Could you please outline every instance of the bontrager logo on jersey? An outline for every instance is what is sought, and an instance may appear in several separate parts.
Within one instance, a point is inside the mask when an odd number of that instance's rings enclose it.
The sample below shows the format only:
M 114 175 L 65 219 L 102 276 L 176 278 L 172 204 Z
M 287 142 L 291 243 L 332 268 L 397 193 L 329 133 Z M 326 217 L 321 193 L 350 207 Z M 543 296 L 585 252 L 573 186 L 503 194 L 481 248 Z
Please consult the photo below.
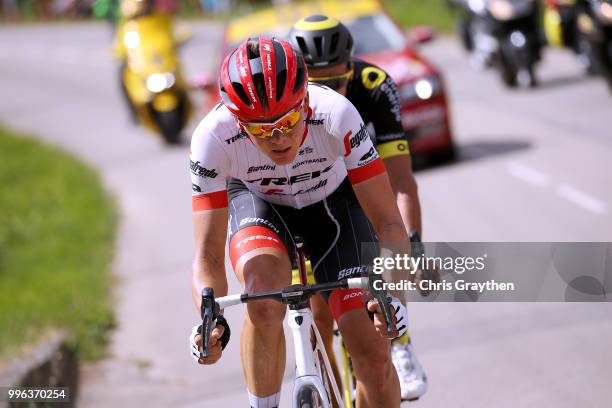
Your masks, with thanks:
M 338 272 L 338 280 L 345 279 L 343 278 L 359 277 L 366 274 L 366 267 L 364 266 L 357 266 L 359 267 L 355 267 L 344 269 Z
M 323 174 L 327 172 L 332 168 L 334 164 L 332 164 L 324 169 L 292 176 L 290 178 L 282 177 L 270 177 L 254 179 L 245 181 L 249 183 L 258 184 L 262 186 L 271 185 L 276 185 L 280 186 L 287 185 L 292 185 L 299 182 L 302 182 L 320 177 Z
M 279 234 L 280 232 L 277 227 L 268 220 L 262 218 L 254 217 L 246 217 L 248 218 L 243 218 L 240 222 L 240 226 L 251 223 L 256 224 L 262 224 L 271 229 L 276 233 Z
M 293 166 L 292 164 L 292 169 L 295 169 L 305 164 L 322 163 L 328 160 L 326 159 L 328 158 L 318 158 L 314 159 L 309 159 L 296 163 Z
M 359 291 L 351 292 L 345 295 L 342 299 L 342 301 L 346 301 L 353 298 L 362 297 L 367 294 L 367 292 L 363 290 L 361 290 Z
M 215 178 L 219 175 L 218 174 L 215 169 L 210 170 L 202 166 L 201 166 L 199 161 L 194 162 L 190 160 L 190 168 L 192 173 L 197 176 L 207 178 L 205 177 L 211 178 Z
M 225 140 L 225 141 L 228 145 L 246 137 L 246 136 L 247 135 L 242 132 L 230 138 L 226 139 Z
M 264 171 L 268 170 L 272 171 L 276 169 L 276 165 L 272 165 L 266 164 L 267 165 L 256 166 L 252 166 L 248 168 L 247 174 L 248 174 L 259 171 Z
M 359 146 L 369 135 L 366 125 L 362 123 L 359 131 L 351 138 L 352 131 L 347 132 L 344 138 L 345 152 L 345 156 L 348 156 L 352 150 Z

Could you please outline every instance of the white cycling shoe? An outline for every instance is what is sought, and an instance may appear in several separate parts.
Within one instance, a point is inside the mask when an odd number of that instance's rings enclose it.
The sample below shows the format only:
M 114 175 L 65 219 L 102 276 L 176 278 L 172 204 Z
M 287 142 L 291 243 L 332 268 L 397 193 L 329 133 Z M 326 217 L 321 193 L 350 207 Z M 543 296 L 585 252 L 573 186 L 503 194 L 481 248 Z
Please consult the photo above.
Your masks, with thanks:
M 413 401 L 424 395 L 427 390 L 427 377 L 422 367 L 417 359 L 411 344 L 407 333 L 395 340 L 392 344 L 391 354 L 393 363 L 398 374 L 401 390 L 401 396 L 402 400 Z

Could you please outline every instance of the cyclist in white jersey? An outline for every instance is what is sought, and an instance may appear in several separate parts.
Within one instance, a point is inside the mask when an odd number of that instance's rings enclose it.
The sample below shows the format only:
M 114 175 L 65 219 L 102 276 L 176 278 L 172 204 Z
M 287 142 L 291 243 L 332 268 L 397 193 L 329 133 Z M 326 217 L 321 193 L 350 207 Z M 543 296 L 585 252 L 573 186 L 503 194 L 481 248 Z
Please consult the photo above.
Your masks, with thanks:
M 212 287 L 218 297 L 228 293 L 224 264 L 226 233 L 229 227 L 229 252 L 235 274 L 246 292 L 277 289 L 291 283 L 291 255 L 294 235 L 303 237 L 313 262 L 315 278 L 320 282 L 336 280 L 339 269 L 364 268 L 367 263 L 360 251 L 360 242 L 389 242 L 409 247 L 408 238 L 383 164 L 356 109 L 346 98 L 326 87 L 307 83 L 307 73 L 302 56 L 285 41 L 260 37 L 247 40 L 225 59 L 221 69 L 220 90 L 223 101 L 204 118 L 194 133 L 191 145 L 192 201 L 196 245 L 193 266 L 192 294 L 199 309 L 201 288 Z M 328 301 L 353 361 L 358 382 L 356 403 L 361 407 L 392 407 L 400 404 L 399 383 L 390 358 L 390 339 L 405 333 L 405 307 L 394 301 L 392 311 L 399 330 L 387 334 L 381 313 L 375 313 L 373 326 L 366 311 L 367 292 L 353 289 L 331 292 Z M 251 407 L 278 406 L 285 361 L 285 343 L 282 326 L 285 307 L 272 301 L 248 304 L 241 339 L 241 356 Z M 229 325 L 221 318 L 211 337 L 209 358 L 200 358 L 201 339 L 195 327 L 190 340 L 193 357 L 201 364 L 212 364 L 218 361 L 229 338 Z M 378 311 L 376 302 L 367 302 L 369 312 Z

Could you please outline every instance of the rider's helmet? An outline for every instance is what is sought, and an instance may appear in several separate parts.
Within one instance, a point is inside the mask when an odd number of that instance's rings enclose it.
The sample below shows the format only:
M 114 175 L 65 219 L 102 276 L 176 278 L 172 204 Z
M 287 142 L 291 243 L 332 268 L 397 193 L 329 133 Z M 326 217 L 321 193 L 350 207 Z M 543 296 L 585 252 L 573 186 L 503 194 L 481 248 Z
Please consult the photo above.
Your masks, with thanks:
M 353 38 L 348 28 L 337 20 L 333 18 L 322 15 L 311 15 L 300 20 L 295 24 L 289 34 L 289 39 L 295 49 L 300 50 L 308 67 L 324 67 L 347 63 L 351 60 L 353 52 Z
M 121 15 L 128 19 L 135 18 L 143 15 L 148 14 L 152 11 L 153 5 L 153 0 L 122 0 L 120 7 Z
M 292 48 L 288 42 L 277 39 L 260 36 L 258 39 L 250 38 L 245 41 L 225 58 L 221 68 L 219 84 L 222 102 L 238 119 L 244 122 L 271 120 L 281 116 L 294 108 L 304 100 L 307 88 L 307 70 L 302 56 Z

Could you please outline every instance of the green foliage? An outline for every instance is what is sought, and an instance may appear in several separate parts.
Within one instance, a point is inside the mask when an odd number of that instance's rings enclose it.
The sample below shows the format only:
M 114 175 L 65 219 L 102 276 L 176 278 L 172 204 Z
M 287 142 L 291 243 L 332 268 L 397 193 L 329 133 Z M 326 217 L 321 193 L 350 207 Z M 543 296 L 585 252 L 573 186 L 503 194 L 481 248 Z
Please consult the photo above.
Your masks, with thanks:
M 114 324 L 110 297 L 111 281 L 110 268 L 113 256 L 113 247 L 117 217 L 113 201 L 104 190 L 96 173 L 64 152 L 24 137 L 17 136 L 0 127 L 0 245 L 0 352 L 3 357 L 9 357 L 25 346 L 40 340 L 46 330 L 60 328 L 70 334 L 76 348 L 86 358 L 101 357 L 109 328 Z
M 447 0 L 387 0 L 383 2 L 386 9 L 393 18 L 401 25 L 408 28 L 419 25 L 428 25 L 433 27 L 436 31 L 443 32 L 451 32 L 453 29 L 453 14 L 448 5 Z

